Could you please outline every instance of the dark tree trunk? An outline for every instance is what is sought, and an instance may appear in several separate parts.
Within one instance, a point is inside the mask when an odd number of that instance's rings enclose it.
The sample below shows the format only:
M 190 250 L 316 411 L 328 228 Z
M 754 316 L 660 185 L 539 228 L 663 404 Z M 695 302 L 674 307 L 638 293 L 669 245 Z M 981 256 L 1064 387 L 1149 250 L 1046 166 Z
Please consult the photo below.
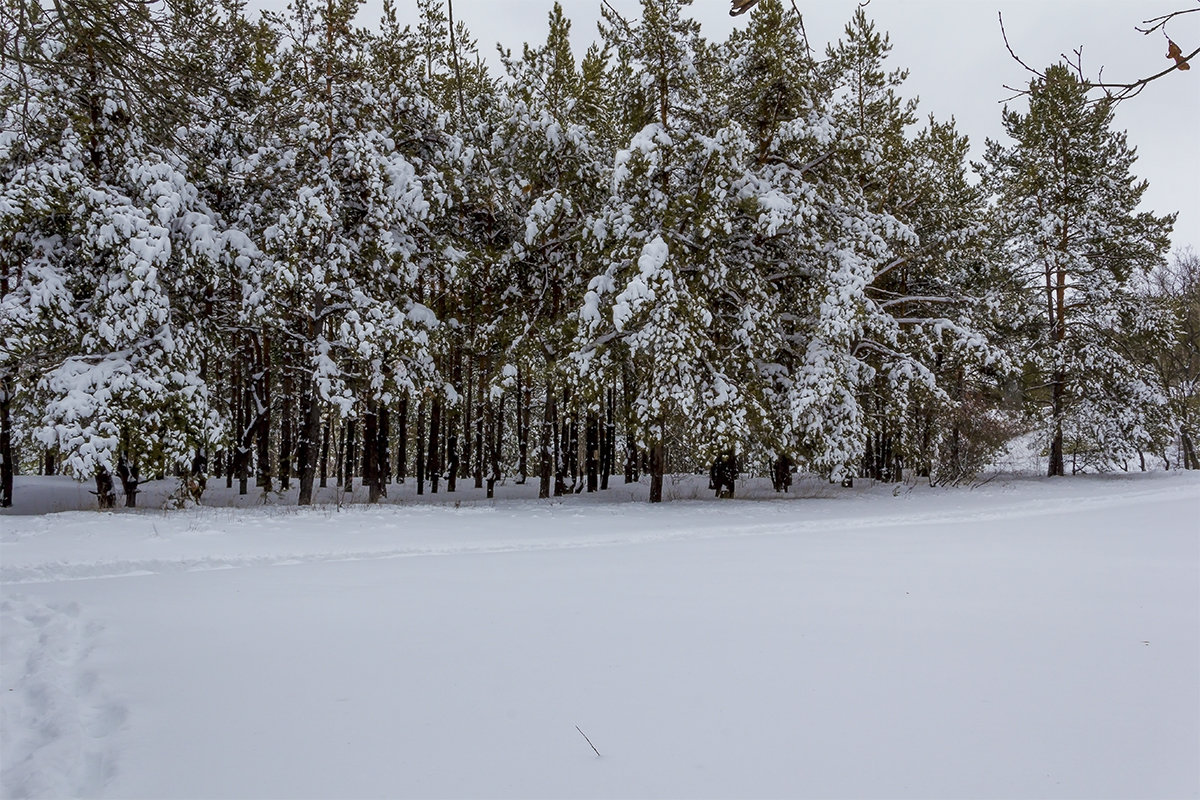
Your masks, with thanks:
M 430 491 L 435 495 L 438 491 L 439 471 L 441 466 L 440 461 L 440 444 L 439 437 L 442 420 L 442 401 L 440 397 L 434 397 L 430 417 L 428 455 L 428 461 L 426 469 L 430 482 Z
M 1054 389 L 1055 422 L 1050 449 L 1048 469 L 1047 475 L 1051 477 L 1065 475 L 1064 451 L 1064 441 L 1061 423 L 1058 419 L 1058 413 L 1061 406 L 1061 385 L 1056 383 Z
M 95 476 L 96 492 L 98 507 L 103 510 L 111 509 L 115 507 L 116 497 L 112 474 L 106 469 L 101 467 L 97 469 Z
M 354 470 L 357 448 L 357 438 L 356 421 L 352 418 L 347 420 L 346 427 L 344 461 L 344 471 L 343 492 L 352 492 Z
M 663 440 L 665 433 L 665 427 L 660 421 L 658 435 L 651 447 L 650 454 L 650 468 L 651 476 L 649 498 L 649 502 L 654 503 L 662 502 L 663 476 L 665 464 L 665 446 Z
M 283 370 L 282 391 L 283 395 L 280 412 L 280 430 L 279 459 L 278 464 L 281 489 L 286 490 L 290 489 L 290 481 L 292 474 L 292 464 L 295 433 L 293 429 L 295 417 L 294 381 L 290 364 Z M 270 478 L 268 474 L 265 481 L 269 486 Z
M 863 458 L 864 464 L 862 470 L 863 475 L 873 480 L 878 480 L 881 472 L 879 467 L 880 435 L 876 429 L 868 432 L 866 445 Z M 878 421 L 873 419 L 868 424 L 874 425 Z
M 1193 441 L 1187 430 L 1181 430 L 1180 434 L 1183 451 L 1183 459 L 1184 469 L 1195 470 L 1200 468 L 1200 461 L 1198 461 Z
M 406 483 L 407 473 L 408 417 L 408 408 L 409 402 L 407 396 L 400 400 L 398 419 L 399 426 L 397 440 L 396 481 L 401 484 Z
M 573 494 L 582 488 L 582 470 L 580 460 L 580 442 L 578 416 L 572 408 L 570 391 L 566 390 L 564 394 L 564 443 L 566 459 L 565 472 L 571 477 L 570 490 Z
M 363 451 L 363 479 L 368 487 L 369 503 L 376 503 L 385 496 L 390 461 L 388 450 L 390 431 L 389 411 L 386 405 L 372 403 L 365 417 Z
M 271 394 L 271 371 L 269 342 L 265 332 L 256 337 L 250 338 L 255 356 L 255 372 L 253 376 L 254 422 L 257 451 L 257 483 L 265 492 L 272 489 L 270 446 L 271 414 L 272 403 Z M 285 425 L 291 425 L 288 421 L 291 411 L 291 383 L 285 378 L 283 420 Z M 280 446 L 290 448 L 290 429 L 284 434 L 287 438 L 287 445 Z M 288 485 L 284 478 L 283 488 L 287 489 Z
M 474 395 L 474 376 L 478 369 L 475 365 L 475 359 L 467 359 L 468 370 L 462 386 L 465 390 L 465 401 L 462 405 L 462 410 L 455 414 L 457 424 L 461 429 L 461 439 L 455 440 L 461 443 L 461 457 L 457 461 L 459 468 L 459 476 L 464 480 L 471 476 L 473 465 L 473 447 L 472 428 L 477 400 Z
M 239 486 L 239 495 L 246 495 L 248 491 L 248 481 L 250 469 L 251 453 L 252 421 L 250 415 L 252 404 L 252 393 L 247 374 L 248 362 L 239 354 L 235 368 L 236 384 L 237 410 L 235 414 L 237 431 L 235 465 Z
M 475 458 L 473 465 L 474 488 L 478 489 L 483 488 L 484 476 L 484 461 L 486 456 L 484 449 L 484 436 L 485 414 L 484 408 L 486 394 L 482 369 L 478 370 L 480 383 L 479 390 L 479 402 L 474 410 L 475 416 L 473 420 L 474 432 L 474 450 Z
M 515 482 L 520 485 L 525 484 L 528 474 L 528 454 L 530 419 L 530 408 L 532 401 L 531 389 L 524 383 L 524 372 L 518 368 L 517 379 L 517 391 L 516 395 L 519 405 L 516 412 L 518 459 L 518 474 Z
M 418 404 L 416 436 L 417 448 L 415 456 L 415 468 L 417 484 L 417 495 L 424 495 L 425 471 L 425 432 L 426 420 L 425 401 L 422 397 Z
M 378 421 L 375 401 L 369 401 L 364 414 L 362 457 L 361 467 L 363 484 L 368 488 L 368 502 L 378 502 L 378 497 L 375 496 L 376 472 L 376 460 L 377 450 L 375 446 L 375 441 L 378 434 Z
M 482 401 L 475 411 L 476 415 L 474 421 L 474 450 L 475 458 L 473 468 L 474 488 L 483 488 L 484 476 L 484 461 L 485 457 L 484 446 L 484 437 L 485 415 Z
M 587 492 L 596 492 L 599 487 L 600 443 L 600 425 L 598 416 L 593 412 L 588 412 L 586 423 L 586 456 L 585 456 Z
M 375 465 L 376 463 L 375 490 L 379 497 L 386 497 L 386 488 L 391 479 L 389 446 L 390 442 L 390 409 L 385 405 L 380 405 L 377 411 L 377 434 L 374 444 L 376 451 Z
M 458 475 L 460 463 L 458 430 L 461 418 L 465 417 L 461 410 L 461 403 L 446 409 L 445 416 L 446 489 L 448 493 L 456 492 Z M 464 393 L 461 352 L 456 352 L 452 374 L 452 383 L 457 394 L 462 397 Z M 465 394 L 469 397 L 470 389 L 465 387 Z M 469 452 L 468 454 L 468 469 L 469 467 Z
M 555 411 L 554 406 L 554 390 L 551 382 L 547 381 L 545 387 L 545 399 L 539 446 L 540 446 L 539 463 L 539 498 L 549 498 L 551 491 L 551 479 L 553 460 L 552 447 Z
M 496 455 L 496 441 L 497 435 L 496 422 L 496 413 L 490 396 L 486 401 L 481 403 L 483 415 L 486 419 L 485 428 L 486 456 L 489 462 L 485 480 L 486 492 L 485 496 L 489 499 L 494 497 L 494 490 L 498 468 L 498 459 Z
M 321 452 L 320 456 L 319 473 L 319 484 L 320 488 L 326 488 L 328 477 L 328 463 L 330 447 L 331 431 L 331 422 L 327 417 L 322 426 Z
M 604 454 L 602 458 L 601 481 L 600 488 L 606 491 L 609 487 L 609 479 L 614 471 L 615 465 L 616 438 L 615 415 L 616 393 L 615 388 L 610 387 L 607 391 L 606 418 L 604 429 Z
M 297 456 L 299 477 L 299 494 L 298 505 L 308 505 L 312 503 L 314 485 L 316 474 L 316 460 L 320 430 L 321 410 L 315 384 L 307 377 L 301 384 L 301 425 L 298 438 Z
M 622 384 L 625 415 L 625 451 L 624 476 L 626 484 L 637 482 L 640 477 L 638 467 L 639 456 L 636 437 L 633 430 L 632 419 L 633 392 L 631 371 L 627 362 L 623 365 L 622 374 Z
M 44 450 L 44 455 L 43 474 L 47 476 L 58 475 L 58 464 L 57 453 L 55 449 L 47 446 Z
M 11 507 L 13 502 L 14 470 L 12 439 L 11 407 L 12 389 L 10 380 L 7 376 L 0 380 L 0 507 Z
M 559 497 L 564 495 L 566 491 L 565 480 L 565 458 L 563 436 L 565 436 L 565 426 L 560 427 L 560 416 L 556 413 L 553 424 L 555 477 L 554 486 L 554 496 Z
M 344 458 L 346 438 L 346 423 L 343 421 L 339 421 L 337 440 L 334 457 L 334 465 L 336 472 L 336 488 L 340 491 L 344 484 L 345 479 L 344 462 Z
M 448 460 L 446 473 L 447 477 L 446 492 L 455 492 L 456 490 L 459 465 L 459 458 L 457 424 L 449 425 L 447 448 Z

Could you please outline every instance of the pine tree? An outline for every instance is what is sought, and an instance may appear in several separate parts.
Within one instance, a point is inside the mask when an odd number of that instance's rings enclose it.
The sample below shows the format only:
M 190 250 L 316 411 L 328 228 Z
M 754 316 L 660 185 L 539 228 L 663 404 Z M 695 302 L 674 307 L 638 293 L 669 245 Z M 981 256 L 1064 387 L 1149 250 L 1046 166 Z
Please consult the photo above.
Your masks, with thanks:
M 1137 152 L 1127 144 L 1125 133 L 1112 130 L 1113 106 L 1107 100 L 1091 101 L 1079 79 L 1064 65 L 1054 65 L 1030 85 L 1028 113 L 1005 110 L 1004 123 L 1011 145 L 989 141 L 985 159 L 986 184 L 996 197 L 994 216 L 1008 253 L 1013 280 L 1027 291 L 1027 301 L 1042 317 L 1026 345 L 1027 395 L 1038 408 L 1049 451 L 1049 476 L 1064 475 L 1066 448 L 1091 458 L 1099 468 L 1129 459 L 1140 450 L 1159 449 L 1164 432 L 1173 428 L 1169 404 L 1147 366 L 1130 358 L 1120 341 L 1131 329 L 1153 327 L 1134 291 L 1134 279 L 1163 262 L 1173 218 L 1136 210 L 1148 185 L 1132 175 Z
M 507 345 L 493 352 L 503 365 L 495 374 L 498 391 L 516 390 L 517 379 L 539 382 L 544 406 L 538 448 L 539 495 L 550 496 L 552 474 L 557 473 L 556 486 L 566 491 L 566 461 L 553 428 L 570 429 L 582 414 L 594 413 L 593 396 L 571 384 L 565 361 L 576 328 L 570 311 L 582 303 L 586 246 L 607 180 L 606 157 L 600 126 L 607 110 L 598 83 L 604 57 L 593 48 L 583 66 L 577 64 L 569 42 L 570 24 L 557 3 L 551 12 L 546 42 L 537 48 L 525 45 L 521 59 L 504 55 L 509 88 L 492 142 L 494 156 L 505 164 L 505 204 L 513 213 L 512 239 L 490 275 L 489 294 L 493 299 L 494 336 Z M 522 426 L 520 447 L 527 451 L 531 432 Z
M 376 405 L 411 387 L 415 375 L 422 380 L 433 371 L 427 333 L 437 322 L 428 308 L 417 300 L 419 233 L 428 205 L 413 164 L 396 150 L 396 140 L 387 135 L 380 119 L 381 98 L 366 77 L 366 42 L 349 27 L 358 2 L 348 0 L 316 8 L 298 1 L 287 23 L 294 45 L 283 65 L 276 117 L 281 129 L 278 162 L 273 168 L 279 200 L 272 224 L 263 231 L 264 249 L 271 260 L 263 284 L 280 334 L 296 347 L 292 361 L 299 421 L 297 445 L 301 505 L 310 503 L 317 464 L 322 406 L 328 402 L 344 418 L 376 413 Z
M 717 127 L 721 109 L 705 89 L 718 83 L 716 59 L 677 0 L 646 0 L 641 21 L 633 26 L 610 15 L 607 35 L 618 54 L 618 103 L 628 103 L 626 121 L 643 123 L 616 157 L 612 180 L 613 194 L 593 228 L 596 256 L 605 269 L 590 280 L 579 315 L 580 331 L 573 358 L 584 375 L 605 386 L 619 378 L 631 388 L 628 424 L 651 453 L 651 502 L 661 501 L 667 437 L 708 464 L 750 447 L 766 416 L 760 365 L 772 346 L 773 299 L 763 275 L 736 245 L 759 218 L 743 208 L 742 192 L 752 145 L 743 127 L 735 122 Z
M 112 476 L 120 472 L 128 506 L 135 503 L 140 461 L 187 462 L 219 434 L 200 367 L 195 286 L 203 286 L 212 267 L 214 227 L 179 154 L 175 127 L 190 112 L 193 84 L 185 80 L 185 53 L 176 45 L 177 21 L 161 12 L 117 4 L 108 9 L 73 8 L 52 18 L 28 8 L 27 71 L 14 89 L 23 96 L 21 106 L 8 108 L 15 135 L 3 155 L 20 212 L 9 217 L 16 251 L 5 301 L 31 338 L 16 337 L 17 352 L 31 349 L 49 359 L 37 387 L 43 412 L 39 440 L 60 450 L 77 477 L 94 476 L 102 508 L 115 502 Z M 168 80 L 178 80 L 175 102 L 167 104 L 161 91 Z M 44 200 L 28 204 L 33 190 L 46 192 Z M 160 73 L 146 71 L 147 62 L 163 67 Z M 54 179 L 45 184 L 46 167 Z

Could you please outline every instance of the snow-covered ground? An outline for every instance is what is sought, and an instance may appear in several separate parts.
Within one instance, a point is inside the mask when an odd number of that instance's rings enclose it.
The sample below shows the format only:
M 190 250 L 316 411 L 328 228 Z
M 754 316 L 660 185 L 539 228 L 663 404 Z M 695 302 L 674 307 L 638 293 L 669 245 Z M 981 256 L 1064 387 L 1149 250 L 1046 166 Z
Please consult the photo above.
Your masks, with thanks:
M 474 490 L 416 500 L 396 486 L 389 506 L 288 508 L 285 497 L 246 496 L 251 507 L 158 511 L 170 487 L 149 485 L 139 512 L 28 514 L 41 508 L 89 506 L 87 487 L 57 479 L 20 479 L 15 514 L 0 516 L 0 762 L 3 796 L 247 797 L 1200 797 L 1200 481 L 1196 475 L 1158 473 L 1054 480 L 999 478 L 975 489 L 934 490 L 921 486 L 837 488 L 809 480 L 779 500 L 760 481 L 738 486 L 751 500 L 711 501 L 698 478 L 677 478 L 667 493 L 683 500 L 655 506 L 608 501 L 645 495 L 642 486 L 545 502 L 518 496 L 536 487 L 504 488 L 505 499 L 485 501 Z M 209 501 L 235 503 L 221 488 Z

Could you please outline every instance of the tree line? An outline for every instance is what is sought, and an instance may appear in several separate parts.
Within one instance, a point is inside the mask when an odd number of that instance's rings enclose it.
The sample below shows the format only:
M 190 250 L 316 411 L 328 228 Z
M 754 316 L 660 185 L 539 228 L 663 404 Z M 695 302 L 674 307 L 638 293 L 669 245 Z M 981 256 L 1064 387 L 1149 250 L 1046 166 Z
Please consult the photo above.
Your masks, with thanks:
M 664 473 L 703 470 L 728 494 L 740 469 L 768 472 L 782 491 L 798 469 L 840 480 L 901 480 L 907 472 L 944 485 L 973 477 L 1015 434 L 1037 432 L 1051 473 L 1122 468 L 1154 458 L 1194 469 L 1200 366 L 1200 267 L 1190 250 L 1166 259 L 1173 218 L 1141 211 L 1134 150 L 1113 126 L 1113 108 L 1065 65 L 1051 66 L 1029 83 L 1028 108 L 1003 112 L 1007 142 L 991 142 L 975 165 L 953 120 L 922 118 L 905 92 L 906 71 L 888 65 L 890 42 L 860 7 L 836 42 L 816 50 L 795 10 L 763 0 L 725 43 L 705 40 L 682 0 L 643 0 L 638 20 L 603 8 L 599 39 L 579 58 L 570 48 L 570 23 L 555 4 L 544 43 L 502 52 L 494 75 L 465 24 L 438 0 L 418 0 L 419 23 L 402 27 L 390 1 L 376 29 L 354 27 L 359 0 L 294 0 L 286 13 L 250 17 L 237 2 L 81 0 L 45 7 L 36 0 L 4 0 L 0 60 L 0 505 L 11 504 L 14 471 L 93 478 L 101 508 L 114 505 L 118 480 L 131 506 L 144 476 L 178 475 L 195 499 L 214 476 L 242 491 L 299 488 L 299 503 L 311 503 L 315 486 L 360 480 L 376 502 L 394 481 L 415 481 L 418 493 L 536 479 L 543 497 L 650 477 L 650 500 L 661 500 Z

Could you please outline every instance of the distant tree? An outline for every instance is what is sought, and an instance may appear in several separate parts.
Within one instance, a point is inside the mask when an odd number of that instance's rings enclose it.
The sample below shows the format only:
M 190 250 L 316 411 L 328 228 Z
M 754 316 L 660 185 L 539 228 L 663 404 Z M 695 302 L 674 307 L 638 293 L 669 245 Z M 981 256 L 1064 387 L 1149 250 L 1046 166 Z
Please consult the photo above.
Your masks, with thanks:
M 1173 325 L 1167 337 L 1152 335 L 1137 343 L 1138 349 L 1153 366 L 1160 381 L 1160 387 L 1167 395 L 1177 423 L 1181 465 L 1186 469 L 1200 469 L 1200 459 L 1197 448 L 1200 440 L 1200 258 L 1194 250 L 1188 248 L 1175 253 L 1172 259 L 1151 274 L 1145 290 L 1146 302 Z M 1162 334 L 1160 325 L 1153 334 Z

